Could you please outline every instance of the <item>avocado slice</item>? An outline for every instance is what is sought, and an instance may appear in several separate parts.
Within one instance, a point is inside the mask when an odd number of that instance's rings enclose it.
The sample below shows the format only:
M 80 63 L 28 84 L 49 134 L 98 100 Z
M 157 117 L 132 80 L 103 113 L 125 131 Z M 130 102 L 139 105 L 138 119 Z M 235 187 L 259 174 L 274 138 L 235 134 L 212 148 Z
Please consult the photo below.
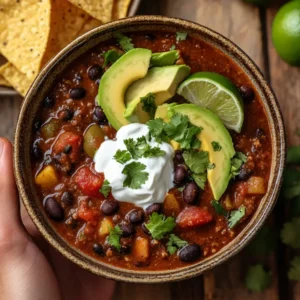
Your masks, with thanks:
M 126 92 L 125 97 L 126 109 L 123 116 L 132 122 L 136 122 L 145 123 L 150 119 L 149 114 L 142 110 L 142 106 L 140 103 L 140 99 L 145 96 L 151 93 L 155 95 L 155 102 L 157 106 L 162 104 L 169 99 L 175 95 L 178 85 L 188 76 L 190 72 L 190 68 L 185 65 L 172 65 L 174 66 L 156 67 L 150 69 L 145 77 L 137 81 L 130 85 Z
M 152 52 L 148 49 L 136 48 L 127 52 L 114 63 L 104 74 L 101 80 L 97 97 L 97 101 L 102 108 L 112 126 L 117 130 L 123 126 L 129 124 L 129 122 L 124 116 L 125 105 L 124 100 L 125 92 L 129 85 L 137 80 L 146 76 L 149 66 Z
M 207 177 L 215 199 L 219 200 L 225 191 L 231 178 L 231 159 L 235 154 L 232 139 L 229 133 L 218 116 L 209 110 L 193 104 L 167 105 L 166 104 L 161 106 L 157 109 L 155 117 L 159 117 L 167 122 L 172 114 L 177 113 L 188 116 L 190 122 L 196 126 L 203 128 L 198 138 L 202 141 L 201 150 L 208 151 L 209 155 L 210 163 L 215 164 L 215 168 L 207 171 Z M 220 151 L 214 151 L 212 144 L 213 141 L 218 142 L 222 148 Z
M 173 50 L 171 51 L 163 52 L 153 53 L 151 58 L 150 65 L 153 66 L 160 67 L 165 66 L 174 65 L 175 63 L 179 58 L 179 51 L 177 50 Z

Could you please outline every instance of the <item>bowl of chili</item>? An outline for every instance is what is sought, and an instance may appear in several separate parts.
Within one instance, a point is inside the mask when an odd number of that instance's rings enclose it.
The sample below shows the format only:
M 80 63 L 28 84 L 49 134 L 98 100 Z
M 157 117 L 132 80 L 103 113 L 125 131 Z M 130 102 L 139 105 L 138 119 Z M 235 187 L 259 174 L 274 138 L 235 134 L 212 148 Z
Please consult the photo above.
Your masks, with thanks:
M 101 276 L 122 281 L 140 283 L 162 283 L 190 278 L 216 266 L 239 252 L 259 230 L 274 206 L 280 189 L 285 158 L 285 132 L 279 106 L 271 89 L 256 65 L 241 49 L 221 35 L 201 25 L 183 20 L 157 16 L 138 16 L 106 24 L 78 38 L 52 59 L 39 75 L 30 89 L 22 105 L 15 136 L 14 167 L 18 189 L 24 205 L 33 221 L 46 240 L 66 257 L 81 267 Z M 234 111 L 223 109 L 221 113 L 210 104 L 193 100 L 200 93 L 199 99 L 213 99 L 221 106 L 222 101 L 232 102 Z M 141 101 L 145 101 L 141 107 L 151 107 L 136 118 L 131 112 L 137 113 Z M 156 183 L 147 185 L 152 172 Z M 131 99 L 138 101 L 131 110 Z M 207 131 L 205 126 L 212 126 L 213 132 Z M 145 133 L 135 140 L 137 132 Z M 124 77 L 127 81 L 124 97 Z M 147 111 L 146 122 L 141 121 Z M 234 124 L 230 123 L 237 111 Z M 165 59 L 164 52 L 172 54 Z M 156 112 L 151 111 L 154 102 Z M 163 176 L 171 172 L 173 177 Z M 122 103 L 117 102 L 122 94 Z M 159 80 L 148 80 L 156 76 Z M 124 67 L 128 62 L 130 70 Z M 214 96 L 223 92 L 222 97 Z M 190 132 L 182 137 L 182 132 Z M 175 59 L 169 58 L 175 53 Z

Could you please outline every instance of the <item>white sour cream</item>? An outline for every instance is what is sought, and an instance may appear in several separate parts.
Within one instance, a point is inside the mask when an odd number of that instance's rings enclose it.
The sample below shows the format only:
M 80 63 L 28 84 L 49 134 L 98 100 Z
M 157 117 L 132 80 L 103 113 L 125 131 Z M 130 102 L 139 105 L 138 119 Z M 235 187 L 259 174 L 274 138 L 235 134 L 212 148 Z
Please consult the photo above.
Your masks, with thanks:
M 116 200 L 124 202 L 130 202 L 145 209 L 146 208 L 153 203 L 162 203 L 167 193 L 173 186 L 173 165 L 174 149 L 167 143 L 163 142 L 159 144 L 152 139 L 151 141 L 147 140 L 148 144 L 152 147 L 158 147 L 166 152 L 164 156 L 149 158 L 145 158 L 143 157 L 136 160 L 131 160 L 124 164 L 118 163 L 113 157 L 118 150 L 127 150 L 123 140 L 130 138 L 135 140 L 140 137 L 144 136 L 147 138 L 149 132 L 148 126 L 142 124 L 134 123 L 122 127 L 117 133 L 116 140 L 108 140 L 103 142 L 94 157 L 95 166 L 95 170 L 100 173 L 104 173 L 105 179 L 109 180 L 112 190 L 112 194 Z M 149 173 L 148 180 L 137 189 L 132 189 L 128 187 L 123 187 L 123 183 L 126 177 L 122 172 L 125 166 L 133 161 L 140 162 L 146 166 L 145 172 Z

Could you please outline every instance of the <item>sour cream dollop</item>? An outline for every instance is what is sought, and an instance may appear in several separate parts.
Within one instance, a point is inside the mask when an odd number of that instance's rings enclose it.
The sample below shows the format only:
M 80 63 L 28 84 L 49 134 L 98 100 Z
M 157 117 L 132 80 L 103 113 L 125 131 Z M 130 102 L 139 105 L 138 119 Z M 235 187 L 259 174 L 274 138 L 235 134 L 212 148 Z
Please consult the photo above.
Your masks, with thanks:
M 116 200 L 124 202 L 130 202 L 144 209 L 154 203 L 162 203 L 167 193 L 173 186 L 173 173 L 174 175 L 173 165 L 174 149 L 167 143 L 163 142 L 159 144 L 152 138 L 150 142 L 148 138 L 149 131 L 148 126 L 138 123 L 134 123 L 122 127 L 117 133 L 116 140 L 108 140 L 103 142 L 97 151 L 94 158 L 95 166 L 95 170 L 100 173 L 104 173 L 105 179 L 109 181 L 113 196 Z M 132 159 L 124 164 L 118 163 L 114 158 L 115 153 L 119 150 L 127 150 L 123 140 L 131 138 L 135 140 L 142 136 L 146 137 L 148 144 L 152 147 L 158 147 L 166 152 L 163 156 L 148 158 L 143 157 L 135 160 Z M 124 167 L 133 161 L 140 162 L 146 166 L 145 172 L 149 173 L 148 180 L 137 189 L 132 189 L 128 187 L 123 187 L 123 183 L 126 178 L 126 175 L 122 174 Z

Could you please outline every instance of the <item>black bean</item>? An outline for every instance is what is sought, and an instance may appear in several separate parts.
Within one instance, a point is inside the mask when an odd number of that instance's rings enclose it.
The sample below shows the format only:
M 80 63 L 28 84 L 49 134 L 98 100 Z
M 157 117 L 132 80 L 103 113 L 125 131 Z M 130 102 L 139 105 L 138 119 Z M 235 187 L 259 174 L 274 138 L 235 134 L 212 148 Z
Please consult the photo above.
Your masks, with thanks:
M 180 165 L 176 167 L 174 174 L 174 183 L 176 184 L 180 184 L 184 182 L 187 178 L 188 174 L 186 167 L 184 165 Z
M 153 41 L 157 38 L 152 34 L 148 34 L 150 33 L 146 34 L 145 33 L 145 38 L 148 40 Z
M 131 223 L 124 221 L 122 221 L 119 225 L 119 226 L 122 231 L 122 236 L 124 237 L 128 237 L 134 234 L 135 232 L 135 228 Z
M 56 221 L 62 221 L 64 218 L 64 213 L 63 209 L 59 204 L 54 198 L 50 197 L 51 198 L 47 198 L 44 204 L 45 209 L 47 213 L 50 218 Z
M 39 146 L 36 144 L 35 144 L 32 149 L 32 154 L 34 158 L 38 160 L 42 158 L 43 157 L 43 153 Z
M 64 153 L 66 154 L 70 154 L 72 150 L 72 146 L 70 145 L 66 145 L 64 149 Z
M 97 255 L 104 256 L 105 253 L 102 245 L 96 243 L 96 244 L 93 245 L 93 250 Z
M 128 220 L 133 224 L 138 224 L 142 222 L 143 222 L 144 218 L 144 212 L 142 210 L 138 210 L 137 209 L 130 211 L 128 214 Z
M 161 210 L 161 204 L 159 203 L 154 203 L 152 204 L 146 208 L 146 214 L 149 215 L 150 215 L 155 212 L 159 213 Z
M 239 174 L 238 177 L 239 180 L 246 180 L 250 177 L 253 172 L 253 170 L 249 168 L 245 168 L 247 167 L 241 169 Z
M 97 106 L 94 111 L 94 120 L 99 123 L 99 124 L 104 125 L 108 123 L 108 121 L 105 114 L 100 106 Z
M 145 222 L 144 224 L 143 222 L 142 227 L 143 232 L 147 234 L 148 235 L 150 235 L 151 234 L 147 227 L 146 226 Z
M 182 164 L 184 163 L 184 159 L 182 153 L 182 151 L 178 151 L 178 149 L 175 153 L 174 160 L 175 164 Z
M 98 65 L 94 65 L 90 67 L 87 72 L 88 72 L 88 75 L 91 80 L 96 80 L 100 78 L 102 74 L 102 70 L 100 66 Z
M 112 215 L 118 211 L 119 209 L 119 202 L 114 200 L 105 200 L 102 204 L 100 210 L 106 215 Z
M 75 76 L 74 81 L 78 83 L 82 81 L 83 79 L 82 75 L 80 73 L 76 73 Z
M 239 89 L 243 100 L 245 101 L 249 101 L 249 102 L 253 100 L 255 98 L 255 94 L 253 88 L 247 85 L 241 85 Z
M 36 132 L 41 128 L 42 124 L 43 123 L 39 120 L 38 120 L 34 122 L 34 126 L 33 127 L 35 132 Z
M 197 244 L 191 244 L 187 245 L 179 251 L 179 259 L 184 262 L 192 262 L 196 260 L 201 257 L 202 252 L 201 247 Z
M 95 83 L 98 87 L 100 84 L 101 79 L 97 79 L 95 82 Z
M 86 90 L 84 88 L 80 87 L 76 88 L 72 88 L 70 91 L 70 95 L 71 99 L 76 100 L 78 100 L 84 98 L 86 95 Z
M 195 182 L 189 182 L 185 187 L 183 191 L 183 199 L 186 203 L 191 204 L 193 204 L 197 199 L 199 195 L 199 188 Z
M 261 137 L 265 136 L 265 132 L 262 128 L 258 128 L 256 131 L 256 136 L 257 138 L 261 138 Z
M 62 206 L 67 207 L 72 205 L 74 201 L 74 197 L 72 193 L 70 192 L 65 192 L 62 194 L 61 201 Z
M 53 98 L 48 96 L 48 97 L 45 98 L 44 103 L 44 107 L 47 108 L 52 108 L 54 106 L 55 102 Z
M 68 109 L 63 109 L 65 110 L 60 111 L 58 117 L 63 120 L 65 121 L 69 121 L 72 120 L 73 116 L 74 116 L 74 112 L 72 110 Z
M 120 253 L 124 255 L 129 254 L 131 250 L 131 246 L 129 245 L 121 245 Z

